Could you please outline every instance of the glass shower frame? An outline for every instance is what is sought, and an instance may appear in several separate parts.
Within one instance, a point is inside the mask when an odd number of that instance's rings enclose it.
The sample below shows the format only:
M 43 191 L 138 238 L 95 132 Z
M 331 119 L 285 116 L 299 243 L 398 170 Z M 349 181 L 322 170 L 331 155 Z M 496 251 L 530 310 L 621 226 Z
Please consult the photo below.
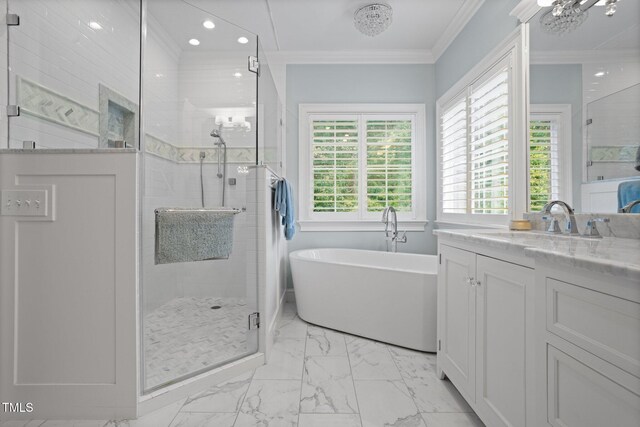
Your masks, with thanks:
M 144 261 L 145 257 L 144 238 L 144 224 L 145 194 L 148 189 L 146 179 L 147 162 L 149 154 L 145 145 L 148 127 L 145 112 L 146 105 L 144 96 L 145 80 L 148 76 L 145 69 L 145 47 L 149 33 L 148 0 L 141 0 L 142 4 L 141 35 L 140 92 L 141 118 L 140 134 L 139 187 L 140 191 L 139 208 L 140 245 L 139 250 L 139 294 L 138 298 L 139 314 L 139 349 L 140 353 L 139 362 L 141 395 L 147 395 L 163 388 L 209 372 L 258 352 L 259 347 L 257 330 L 253 330 L 247 340 L 252 342 L 249 350 L 235 355 L 220 362 L 211 364 L 150 387 L 146 385 L 145 344 L 145 274 Z M 249 68 L 252 60 L 248 58 L 243 65 L 247 76 L 251 76 L 254 81 L 254 97 L 253 106 L 255 114 L 255 131 L 253 143 L 255 154 L 252 159 L 251 165 L 257 164 L 260 156 L 259 140 L 261 119 L 258 107 L 259 72 L 252 74 Z M 247 300 L 253 299 L 252 311 L 259 312 L 258 295 L 258 277 L 257 224 L 250 224 L 248 228 L 254 233 L 252 240 L 256 247 L 246 248 L 247 264 L 253 264 L 255 282 L 252 286 L 253 295 L 247 295 Z M 183 0 L 171 0 L 182 3 L 196 11 L 210 16 L 220 23 L 215 25 L 232 25 L 247 34 L 251 48 L 251 56 L 258 58 L 259 41 L 258 36 L 188 2 Z M 247 215 L 252 214 L 253 221 L 257 221 L 257 212 L 251 212 L 252 206 L 256 206 L 256 202 L 248 198 L 257 198 L 257 187 L 250 190 L 248 186 L 258 186 L 255 177 L 255 168 L 248 167 L 249 174 L 253 174 L 253 179 L 247 179 Z M 200 261 L 213 263 L 226 261 Z M 248 246 L 252 243 L 247 241 Z

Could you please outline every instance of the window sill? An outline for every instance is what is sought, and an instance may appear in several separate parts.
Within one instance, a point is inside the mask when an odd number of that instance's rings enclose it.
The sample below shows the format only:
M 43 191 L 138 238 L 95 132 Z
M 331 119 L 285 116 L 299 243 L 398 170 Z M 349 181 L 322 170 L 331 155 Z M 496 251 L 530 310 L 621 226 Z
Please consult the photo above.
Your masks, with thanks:
M 385 227 L 383 221 L 373 220 L 336 221 L 301 220 L 297 222 L 300 227 L 300 231 L 309 232 L 336 231 L 384 231 Z M 398 220 L 398 231 L 416 231 L 421 232 L 425 231 L 428 221 L 424 220 Z

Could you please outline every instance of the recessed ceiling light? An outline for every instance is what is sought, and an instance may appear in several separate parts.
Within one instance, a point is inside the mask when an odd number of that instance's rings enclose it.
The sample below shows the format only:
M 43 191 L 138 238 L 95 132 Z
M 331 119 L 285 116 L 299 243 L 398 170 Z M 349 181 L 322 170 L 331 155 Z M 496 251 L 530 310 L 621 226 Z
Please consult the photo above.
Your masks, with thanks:
M 235 72 L 234 75 L 234 77 L 238 78 L 243 76 L 242 75 L 240 72 Z
M 197 46 L 201 43 L 200 42 L 199 40 L 194 38 L 195 39 L 190 39 L 188 43 L 193 46 Z
M 202 23 L 203 27 L 207 29 L 211 29 L 215 28 L 215 24 L 211 20 L 207 20 Z
M 99 22 L 95 21 L 90 21 L 88 25 L 89 25 L 89 27 L 95 30 L 99 30 L 103 29 L 102 25 Z
M 247 38 L 243 36 L 244 37 L 240 37 L 237 39 L 238 43 L 243 44 L 245 44 L 249 42 L 248 38 Z
M 156 78 L 160 78 L 164 77 L 164 74 L 160 73 L 156 73 L 155 76 Z
M 599 71 L 594 74 L 595 77 L 601 77 L 605 75 L 606 74 L 605 71 Z

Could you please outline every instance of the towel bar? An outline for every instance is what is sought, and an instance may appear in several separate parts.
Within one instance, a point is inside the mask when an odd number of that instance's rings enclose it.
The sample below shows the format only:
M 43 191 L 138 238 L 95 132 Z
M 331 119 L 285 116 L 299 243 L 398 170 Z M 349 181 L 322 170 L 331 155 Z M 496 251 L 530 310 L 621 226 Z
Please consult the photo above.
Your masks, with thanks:
M 238 214 L 246 211 L 246 207 L 241 208 L 158 208 L 154 210 L 156 215 L 161 212 L 229 212 L 234 214 Z

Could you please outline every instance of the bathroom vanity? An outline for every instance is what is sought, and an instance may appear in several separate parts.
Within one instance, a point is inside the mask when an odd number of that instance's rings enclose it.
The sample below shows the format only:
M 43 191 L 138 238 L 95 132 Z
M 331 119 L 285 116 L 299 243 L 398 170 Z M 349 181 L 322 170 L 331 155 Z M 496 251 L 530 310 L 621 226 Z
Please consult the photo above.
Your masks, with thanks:
M 439 239 L 438 310 L 438 374 L 449 378 L 487 426 L 637 426 L 640 418 L 640 240 L 610 237 L 591 239 L 538 232 L 475 230 L 436 230 Z

